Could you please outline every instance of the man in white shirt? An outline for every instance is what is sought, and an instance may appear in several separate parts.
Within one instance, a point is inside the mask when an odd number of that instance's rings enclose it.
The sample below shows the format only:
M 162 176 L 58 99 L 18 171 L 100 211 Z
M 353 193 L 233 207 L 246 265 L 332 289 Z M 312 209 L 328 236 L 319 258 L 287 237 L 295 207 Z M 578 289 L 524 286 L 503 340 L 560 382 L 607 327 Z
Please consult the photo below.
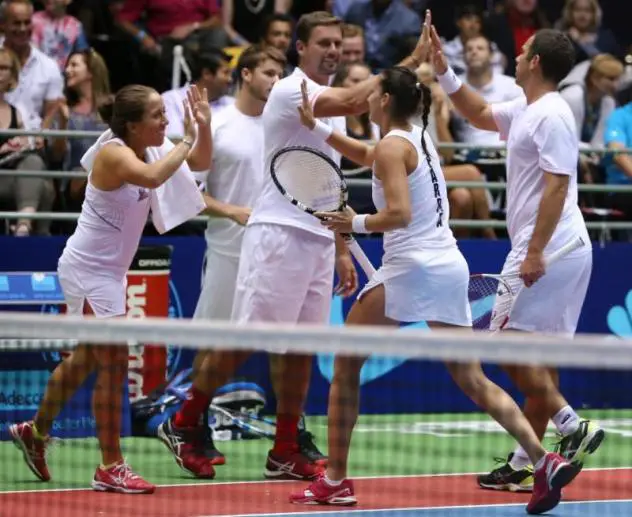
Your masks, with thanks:
M 482 36 L 482 12 L 476 5 L 470 4 L 457 7 L 456 24 L 460 33 L 453 39 L 443 43 L 443 51 L 450 65 L 458 75 L 464 74 L 467 68 L 466 63 L 466 45 L 469 40 L 475 37 Z M 503 73 L 505 66 L 505 58 L 498 49 L 495 43 L 490 42 L 490 63 L 494 72 L 499 73 Z
M 213 116 L 217 115 L 221 110 L 234 103 L 234 97 L 227 95 L 231 84 L 231 73 L 230 64 L 231 58 L 221 50 L 207 50 L 192 56 L 190 65 L 192 75 L 191 79 L 201 92 L 206 87 Z M 186 98 L 187 86 L 163 92 L 162 96 L 165 107 L 166 117 L 169 122 L 168 132 L 170 136 L 178 137 L 184 135 L 184 113 L 183 102 Z
M 466 74 L 460 79 L 479 95 L 488 103 L 494 103 L 503 102 L 515 99 L 523 95 L 522 89 L 517 85 L 514 78 L 495 71 L 492 62 L 492 52 L 491 43 L 485 36 L 481 35 L 470 38 L 465 45 L 465 52 Z M 475 145 L 498 145 L 502 143 L 498 133 L 477 128 L 462 117 L 457 115 L 455 133 L 457 141 Z
M 279 49 L 263 45 L 253 45 L 242 52 L 236 68 L 238 87 L 235 103 L 212 116 L 212 165 L 206 176 L 207 205 L 210 216 L 205 234 L 207 245 L 202 288 L 193 319 L 230 320 L 236 283 L 243 234 L 252 208 L 260 194 L 264 177 L 264 134 L 261 114 L 273 86 L 282 76 L 287 59 Z M 158 433 L 176 457 L 179 465 L 189 472 L 199 477 L 207 477 L 211 469 L 206 461 L 200 461 L 186 439 L 193 429 L 197 428 L 201 416 L 210 403 L 207 384 L 217 374 L 213 369 L 214 356 L 200 351 L 194 361 L 195 374 L 191 391 L 191 402 L 187 404 L 169 421 L 160 426 Z M 204 442 L 205 453 L 212 465 L 224 464 L 224 456 L 216 450 L 210 439 Z
M 2 3 L 2 11 L 4 33 L 3 46 L 12 50 L 18 57 L 21 67 L 18 86 L 6 95 L 6 99 L 14 105 L 19 105 L 28 113 L 24 123 L 25 127 L 31 129 L 41 128 L 42 120 L 52 113 L 59 98 L 63 96 L 64 81 L 57 63 L 31 44 L 33 6 L 29 0 L 9 0 Z
M 281 149 L 295 145 L 307 146 L 320 150 L 339 164 L 340 155 L 331 149 L 320 136 L 313 133 L 301 124 L 298 109 L 302 101 L 301 84 L 305 79 L 315 115 L 321 118 L 330 129 L 336 128 L 345 131 L 345 115 L 368 110 L 367 99 L 378 83 L 378 78 L 372 78 L 351 88 L 332 88 L 328 86 L 339 65 L 342 37 L 339 20 L 326 12 L 314 12 L 301 17 L 297 25 L 297 50 L 300 58 L 298 69 L 274 86 L 262 114 L 264 134 L 264 177 L 262 191 L 249 218 L 243 238 L 231 317 L 236 323 L 257 322 L 302 323 L 326 325 L 329 320 L 335 268 L 339 279 L 339 290 L 344 297 L 356 291 L 358 281 L 354 265 L 344 240 L 323 226 L 317 218 L 302 211 L 289 202 L 276 187 L 269 172 L 272 158 Z M 278 398 L 275 442 L 267 458 L 265 476 L 272 479 L 313 479 L 322 469 L 302 453 L 298 445 L 298 425 L 309 385 L 312 362 L 312 356 L 288 354 L 275 364 L 273 375 L 280 381 L 274 386 Z M 212 375 L 183 405 L 182 411 L 204 405 L 212 393 L 232 376 L 234 372 L 248 357 L 248 352 L 213 353 Z M 403 66 L 416 67 L 423 59 L 421 42 L 413 56 L 403 62 Z M 198 454 L 192 460 L 203 464 L 205 460 Z
M 524 96 L 509 102 L 490 104 L 462 82 L 448 66 L 438 35 L 433 30 L 433 57 L 439 82 L 463 116 L 480 129 L 499 132 L 502 139 L 507 141 L 507 225 L 512 247 L 503 267 L 503 274 L 519 272 L 519 279 L 514 283 L 517 294 L 506 328 L 518 331 L 574 335 L 588 287 L 592 265 L 590 240 L 577 201 L 577 178 L 578 144 L 573 116 L 568 106 L 557 91 L 558 84 L 571 70 L 574 60 L 573 46 L 569 38 L 560 31 L 540 30 L 526 42 L 517 61 L 516 83 L 524 90 Z M 526 399 L 525 413 L 537 434 L 542 438 L 550 417 L 562 436 L 560 454 L 580 470 L 587 455 L 593 453 L 604 439 L 604 432 L 594 423 L 580 419 L 559 392 L 557 374 L 543 367 L 504 367 Z M 554 486 L 552 470 L 535 465 L 535 476 L 523 450 L 519 448 L 508 457 L 507 464 L 477 480 L 483 488 L 533 491 L 530 509 L 559 496 L 562 485 Z M 546 269 L 544 258 L 579 236 L 586 244 Z

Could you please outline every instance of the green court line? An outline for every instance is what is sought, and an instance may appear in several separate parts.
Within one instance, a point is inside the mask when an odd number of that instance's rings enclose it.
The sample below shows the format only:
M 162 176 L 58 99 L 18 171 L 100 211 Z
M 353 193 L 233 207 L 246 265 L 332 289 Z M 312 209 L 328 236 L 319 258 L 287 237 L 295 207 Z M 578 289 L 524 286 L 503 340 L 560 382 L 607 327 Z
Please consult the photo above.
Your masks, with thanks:
M 426 414 L 422 415 L 373 415 L 361 417 L 353 437 L 350 470 L 352 476 L 381 476 L 458 473 L 487 471 L 494 466 L 494 457 L 505 457 L 514 447 L 513 441 L 488 416 L 476 414 Z M 100 459 L 96 439 L 66 440 L 62 445 L 53 449 L 48 457 L 52 480 L 48 483 L 37 482 L 22 460 L 20 452 L 9 442 L 0 443 L 0 491 L 76 488 L 87 488 Z M 608 410 L 604 411 L 583 411 L 581 415 L 600 421 L 607 432 L 606 441 L 587 466 L 598 468 L 632 467 L 632 410 Z M 196 480 L 179 469 L 164 445 L 156 439 L 128 438 L 123 440 L 126 457 L 135 470 L 156 484 L 190 484 Z M 271 445 L 270 440 L 218 442 L 217 447 L 227 455 L 227 465 L 217 468 L 216 481 L 242 481 L 261 480 L 266 454 Z M 307 426 L 316 435 L 316 442 L 322 449 L 326 449 L 326 417 L 310 417 Z M 552 448 L 553 436 L 546 436 L 545 445 Z

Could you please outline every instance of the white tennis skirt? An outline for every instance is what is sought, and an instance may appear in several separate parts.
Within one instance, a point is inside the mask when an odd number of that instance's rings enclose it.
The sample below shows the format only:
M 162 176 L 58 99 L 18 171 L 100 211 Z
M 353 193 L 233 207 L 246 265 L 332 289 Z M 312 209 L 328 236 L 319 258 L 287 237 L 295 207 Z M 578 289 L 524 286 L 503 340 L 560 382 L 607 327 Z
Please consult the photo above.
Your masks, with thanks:
M 63 291 L 67 307 L 67 314 L 74 315 L 83 315 L 86 300 L 97 318 L 107 318 L 126 315 L 126 300 L 127 278 L 119 279 L 101 274 L 97 271 L 86 271 L 61 259 L 58 266 L 58 278 Z
M 457 326 L 472 326 L 472 318 L 468 297 L 469 269 L 466 261 L 457 247 L 447 249 L 415 251 L 399 255 L 384 262 L 361 291 L 358 298 L 379 285 L 384 285 L 385 297 L 385 317 L 404 323 L 415 323 L 423 321 L 434 321 Z

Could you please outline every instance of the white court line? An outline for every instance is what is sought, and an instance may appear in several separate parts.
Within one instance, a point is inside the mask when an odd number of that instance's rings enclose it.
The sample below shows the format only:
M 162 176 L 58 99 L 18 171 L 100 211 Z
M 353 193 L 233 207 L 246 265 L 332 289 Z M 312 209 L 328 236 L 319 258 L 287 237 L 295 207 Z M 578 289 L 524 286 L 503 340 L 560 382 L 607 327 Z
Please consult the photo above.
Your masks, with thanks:
M 306 510 L 302 512 L 287 512 L 259 514 L 254 513 L 248 514 L 234 514 L 230 515 L 220 514 L 212 514 L 196 516 L 195 517 L 267 517 L 304 516 L 315 516 L 330 515 L 335 516 L 355 514 L 366 514 L 392 512 L 427 512 L 451 510 L 478 509 L 506 507 L 524 507 L 526 503 L 499 503 L 498 504 L 464 505 L 425 507 L 395 508 L 371 509 L 356 509 L 358 510 L 347 509 L 336 511 L 331 509 L 318 512 Z M 560 506 L 575 505 L 597 504 L 624 503 L 628 504 L 632 503 L 632 499 L 627 499 L 623 500 L 604 500 L 582 501 L 568 501 L 560 503 Z
M 159 484 L 155 486 L 158 488 L 166 488 L 216 486 L 233 485 L 254 485 L 274 483 L 284 484 L 287 483 L 295 483 L 301 480 L 266 480 L 234 481 L 211 481 L 205 482 L 173 484 Z M 484 472 L 468 472 L 465 473 L 425 474 L 366 476 L 360 476 L 351 478 L 355 480 L 390 479 L 420 479 L 440 477 L 475 476 Z M 88 491 L 92 492 L 93 488 L 58 488 L 54 489 L 41 489 L 0 491 L 0 497 L 5 494 L 53 493 L 74 492 Z M 609 471 L 632 470 L 632 467 L 616 467 L 584 468 L 581 472 L 598 471 Z

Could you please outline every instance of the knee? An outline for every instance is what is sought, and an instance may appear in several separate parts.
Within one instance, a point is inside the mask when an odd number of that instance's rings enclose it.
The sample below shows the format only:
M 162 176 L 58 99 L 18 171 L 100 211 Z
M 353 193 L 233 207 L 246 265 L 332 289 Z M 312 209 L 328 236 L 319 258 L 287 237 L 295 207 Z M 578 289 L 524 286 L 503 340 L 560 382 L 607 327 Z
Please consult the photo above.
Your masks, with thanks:
M 16 168 L 20 170 L 45 170 L 46 166 L 45 162 L 39 154 L 29 154 L 21 159 Z
M 487 380 L 481 368 L 470 364 L 456 363 L 449 363 L 447 367 L 454 381 L 465 394 L 476 401 L 477 397 L 485 387 Z
M 461 211 L 467 210 L 471 208 L 473 203 L 472 198 L 471 192 L 467 189 L 463 188 L 455 188 L 450 191 L 449 195 L 449 199 L 450 205 L 453 209 Z
M 96 361 L 97 361 L 99 369 L 106 369 L 112 371 L 127 371 L 129 354 L 127 347 L 121 346 L 103 346 L 101 347 L 96 347 L 95 352 Z
M 483 181 L 483 176 L 480 170 L 474 165 L 470 164 L 463 166 L 464 181 Z

